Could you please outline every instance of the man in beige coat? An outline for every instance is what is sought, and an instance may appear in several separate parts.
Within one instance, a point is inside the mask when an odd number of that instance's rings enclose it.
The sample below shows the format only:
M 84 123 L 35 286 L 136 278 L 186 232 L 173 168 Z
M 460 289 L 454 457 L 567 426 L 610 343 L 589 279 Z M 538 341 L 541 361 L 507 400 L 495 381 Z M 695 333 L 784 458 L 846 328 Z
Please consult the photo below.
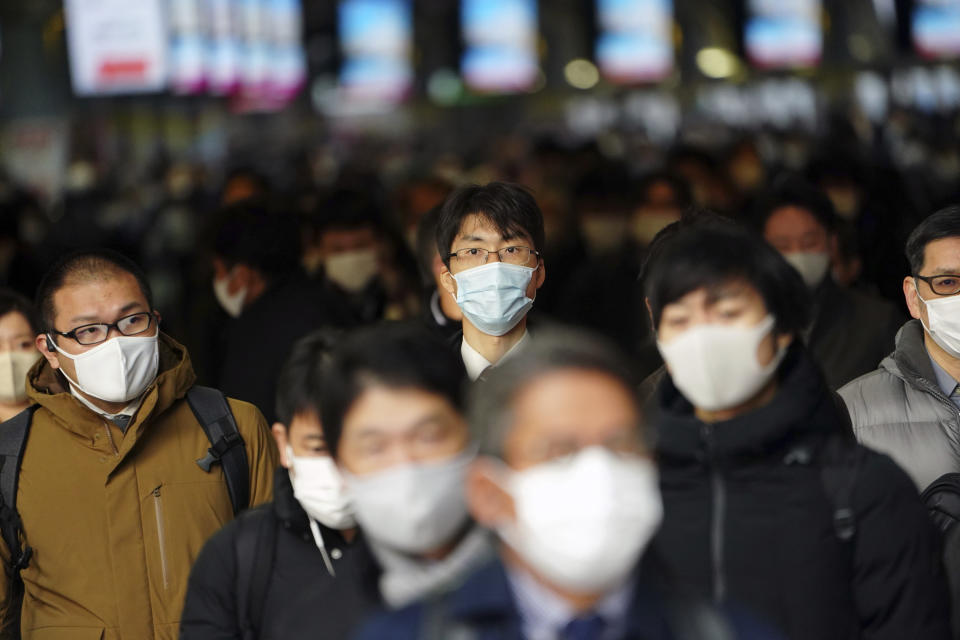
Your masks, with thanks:
M 176 638 L 188 575 L 193 561 L 206 539 L 233 517 L 233 507 L 223 472 L 218 465 L 205 472 L 197 463 L 211 445 L 184 396 L 196 381 L 186 349 L 159 331 L 160 315 L 153 309 L 149 287 L 139 267 L 117 254 L 95 250 L 69 256 L 53 266 L 42 282 L 37 296 L 45 331 L 35 341 L 44 358 L 28 373 L 28 396 L 37 405 L 19 475 L 17 508 L 22 518 L 25 543 L 34 549 L 29 565 L 21 574 L 24 584 L 21 627 L 23 637 L 38 640 L 118 638 L 144 640 Z M 245 444 L 252 505 L 270 500 L 276 451 L 261 413 L 252 405 L 230 399 L 229 405 Z M 5 608 L 9 614 L 10 581 L 3 581 Z M 5 562 L 10 550 L 0 549 Z

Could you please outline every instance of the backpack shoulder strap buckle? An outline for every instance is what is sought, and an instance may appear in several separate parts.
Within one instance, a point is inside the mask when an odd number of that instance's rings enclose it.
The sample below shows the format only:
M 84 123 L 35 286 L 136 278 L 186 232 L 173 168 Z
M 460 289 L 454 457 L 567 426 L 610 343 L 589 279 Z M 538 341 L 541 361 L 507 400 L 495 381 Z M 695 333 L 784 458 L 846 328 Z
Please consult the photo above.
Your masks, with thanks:
M 213 464 L 220 462 L 223 455 L 235 446 L 241 446 L 245 443 L 238 432 L 232 431 L 224 434 L 207 450 L 207 454 L 202 458 L 196 460 L 197 465 L 206 472 L 210 472 Z

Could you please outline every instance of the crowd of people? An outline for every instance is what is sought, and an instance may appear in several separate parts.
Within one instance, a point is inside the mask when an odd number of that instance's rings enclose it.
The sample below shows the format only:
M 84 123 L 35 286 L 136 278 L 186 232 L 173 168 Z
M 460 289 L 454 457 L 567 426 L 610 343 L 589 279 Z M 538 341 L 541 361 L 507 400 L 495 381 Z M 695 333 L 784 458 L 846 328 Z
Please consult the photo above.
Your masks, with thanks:
M 40 205 L 20 191 L 5 189 L 0 219 L 0 382 L 0 520 L 4 634 L 31 639 L 258 639 L 275 638 L 609 640 L 942 640 L 960 638 L 960 284 L 960 208 L 948 188 L 932 201 L 908 199 L 910 180 L 838 155 L 792 169 L 764 163 L 756 145 L 743 142 L 718 159 L 693 149 L 675 149 L 659 169 L 639 175 L 592 152 L 541 145 L 486 176 L 437 170 L 402 182 L 388 198 L 372 176 L 346 168 L 321 189 L 296 185 L 280 190 L 256 170 L 235 170 L 213 196 L 177 183 L 132 225 L 98 237 L 92 230 L 104 219 L 95 192 L 68 194 L 61 216 L 40 238 L 22 236 Z

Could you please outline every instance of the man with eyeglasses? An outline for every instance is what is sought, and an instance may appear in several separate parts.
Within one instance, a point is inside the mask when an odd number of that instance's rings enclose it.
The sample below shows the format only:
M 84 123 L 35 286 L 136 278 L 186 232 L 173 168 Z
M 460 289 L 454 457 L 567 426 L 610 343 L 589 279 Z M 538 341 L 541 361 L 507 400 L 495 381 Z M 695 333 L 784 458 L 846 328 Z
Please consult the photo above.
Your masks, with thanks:
M 543 215 L 531 194 L 521 186 L 502 182 L 491 182 L 484 186 L 472 185 L 460 187 L 449 196 L 442 207 L 436 233 L 437 247 L 445 265 L 441 275 L 441 285 L 463 311 L 462 338 L 455 336 L 469 378 L 476 381 L 489 369 L 520 352 L 528 342 L 527 315 L 545 278 L 545 270 L 541 252 L 545 242 Z
M 141 269 L 120 254 L 97 250 L 70 254 L 50 267 L 36 294 L 44 330 L 35 341 L 44 358 L 28 372 L 28 399 L 35 404 L 20 464 L 15 508 L 22 520 L 22 548 L 33 549 L 22 571 L 22 606 L 18 611 L 20 582 L 14 574 L 1 581 L 5 620 L 21 617 L 22 638 L 101 638 L 176 639 L 189 570 L 206 539 L 234 517 L 234 491 L 247 485 L 232 485 L 222 457 L 212 466 L 200 463 L 215 450 L 191 404 L 195 378 L 186 349 L 160 331 L 160 316 L 153 308 L 150 287 Z M 249 505 L 270 501 L 276 456 L 264 418 L 253 405 L 229 399 L 225 408 L 233 417 L 246 459 Z M 5 543 L 0 549 L 5 565 L 15 552 Z
M 889 455 L 911 476 L 921 492 L 943 474 L 960 471 L 960 454 L 956 445 L 960 438 L 960 265 L 960 207 L 954 206 L 936 212 L 918 225 L 908 238 L 906 252 L 912 273 L 903 279 L 903 292 L 912 318 L 898 332 L 895 351 L 880 364 L 880 368 L 849 383 L 839 391 L 847 406 L 857 438 L 863 443 Z

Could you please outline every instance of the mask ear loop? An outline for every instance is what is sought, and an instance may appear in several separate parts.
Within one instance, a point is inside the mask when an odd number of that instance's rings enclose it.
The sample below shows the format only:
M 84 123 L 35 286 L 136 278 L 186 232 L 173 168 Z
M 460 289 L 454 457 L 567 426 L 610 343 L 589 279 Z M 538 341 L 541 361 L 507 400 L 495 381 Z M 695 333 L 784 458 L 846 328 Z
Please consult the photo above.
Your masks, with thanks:
M 54 351 L 58 354 L 66 357 L 71 360 L 75 360 L 76 358 L 65 352 L 58 347 L 49 334 L 47 336 L 47 342 L 48 350 Z M 58 370 L 70 383 L 75 389 L 81 389 L 80 385 L 66 374 L 61 366 Z
M 326 567 L 331 577 L 337 577 L 330 558 L 327 552 L 323 538 L 318 525 L 312 518 L 309 521 L 311 531 L 313 535 L 316 544 L 321 553 Z

